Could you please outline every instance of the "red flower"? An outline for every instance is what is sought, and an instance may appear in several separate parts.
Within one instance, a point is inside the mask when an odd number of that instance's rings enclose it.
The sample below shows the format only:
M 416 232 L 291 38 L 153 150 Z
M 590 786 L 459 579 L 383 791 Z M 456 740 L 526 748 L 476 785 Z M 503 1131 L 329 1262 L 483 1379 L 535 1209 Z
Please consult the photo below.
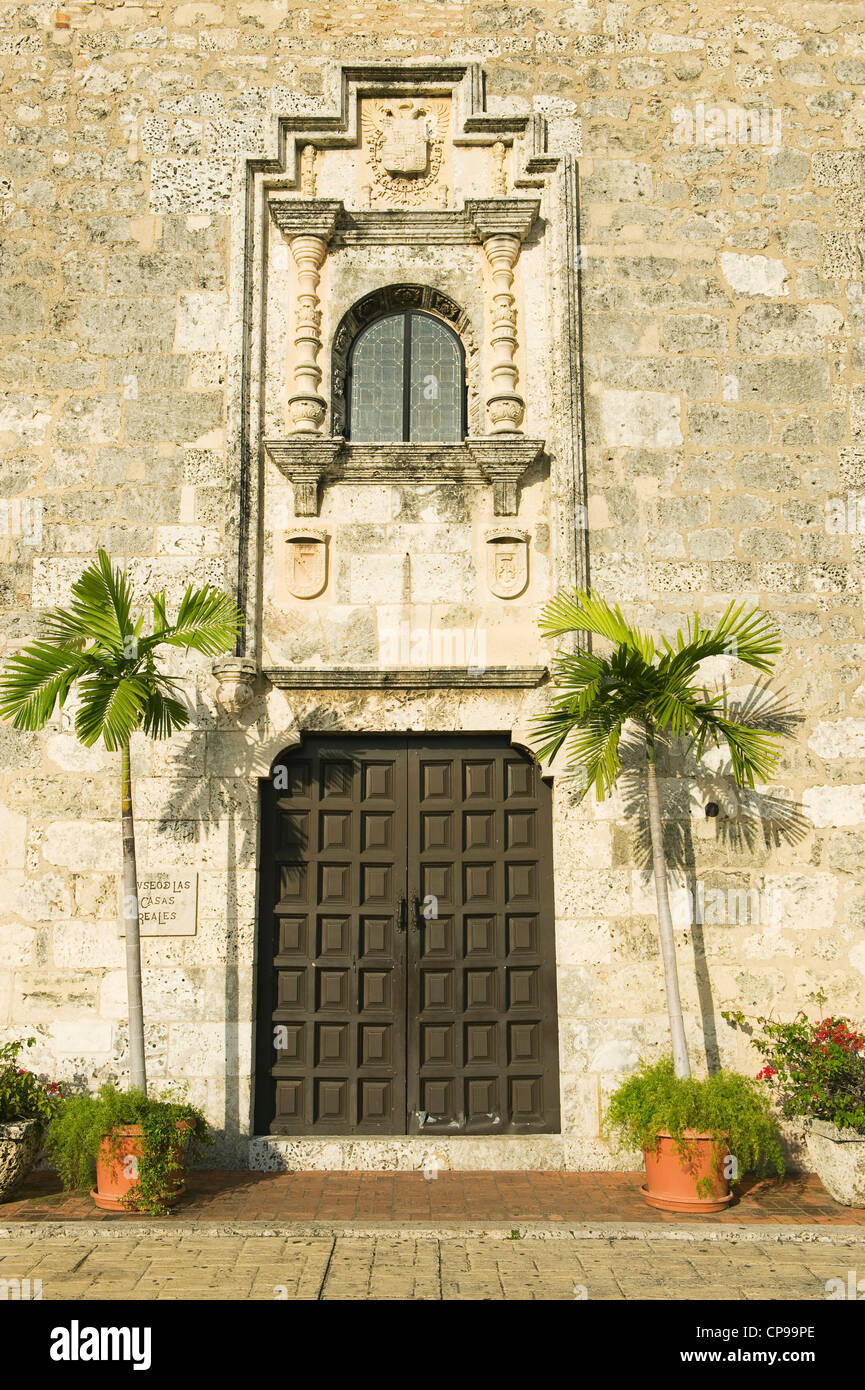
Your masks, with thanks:
M 769 1065 L 765 1065 L 756 1075 L 756 1079 L 765 1080 L 771 1079 L 773 1076 L 777 1075 L 777 1069 Z

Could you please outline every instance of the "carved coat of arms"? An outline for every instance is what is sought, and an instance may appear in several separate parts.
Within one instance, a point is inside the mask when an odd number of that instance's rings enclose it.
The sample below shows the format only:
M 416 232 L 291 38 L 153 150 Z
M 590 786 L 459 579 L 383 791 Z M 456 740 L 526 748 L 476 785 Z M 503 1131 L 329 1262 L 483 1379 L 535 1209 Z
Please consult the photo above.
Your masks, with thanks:
M 447 125 L 447 102 L 432 100 L 400 99 L 391 101 L 365 102 L 363 112 L 364 141 L 368 149 L 371 198 L 399 205 L 412 205 L 422 200 L 424 193 L 436 184 L 442 165 L 444 137 Z
M 288 587 L 293 596 L 306 599 L 314 597 L 323 591 L 327 582 L 327 538 L 325 533 L 309 529 L 290 533 L 286 538 L 287 546 L 287 571 Z
M 524 592 L 528 582 L 528 533 L 510 529 L 490 532 L 486 534 L 487 548 L 487 576 L 490 589 L 497 596 L 503 598 L 514 598 Z

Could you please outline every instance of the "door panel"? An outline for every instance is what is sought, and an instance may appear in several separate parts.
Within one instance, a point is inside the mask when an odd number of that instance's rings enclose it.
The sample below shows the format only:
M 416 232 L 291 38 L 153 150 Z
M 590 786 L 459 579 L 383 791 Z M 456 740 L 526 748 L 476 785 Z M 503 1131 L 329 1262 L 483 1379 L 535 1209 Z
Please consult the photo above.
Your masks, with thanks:
M 405 755 L 403 749 L 317 740 L 286 760 L 287 776 L 265 785 L 262 842 L 262 896 L 270 896 L 271 971 L 267 959 L 268 922 L 263 920 L 258 1064 L 271 1079 L 263 1100 L 266 1128 L 275 1133 L 398 1133 L 405 1127 L 405 937 L 397 913 L 405 874 Z
M 307 740 L 287 761 L 286 786 L 264 788 L 261 891 L 262 913 L 257 1133 L 521 1133 L 559 1130 L 550 793 L 533 762 L 501 736 L 437 738 Z M 270 1028 L 282 1028 L 275 1063 Z

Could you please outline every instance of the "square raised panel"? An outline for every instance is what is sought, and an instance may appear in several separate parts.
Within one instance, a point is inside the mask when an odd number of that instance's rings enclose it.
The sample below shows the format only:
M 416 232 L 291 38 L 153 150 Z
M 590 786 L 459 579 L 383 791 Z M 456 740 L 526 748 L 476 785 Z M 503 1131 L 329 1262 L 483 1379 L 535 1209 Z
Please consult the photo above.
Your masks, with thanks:
M 508 1059 L 510 1063 L 532 1063 L 540 1065 L 541 1057 L 541 1027 L 540 1022 L 513 1022 L 508 1024 Z
M 307 894 L 307 865 L 303 863 L 287 863 L 279 867 L 279 903 L 306 902 Z
M 464 894 L 464 900 L 467 905 L 479 901 L 489 901 L 494 897 L 495 879 L 495 865 L 491 863 L 482 864 L 463 864 Z
M 505 811 L 505 847 L 509 850 L 528 850 L 536 848 L 536 814 L 534 810 L 525 811 Z
M 320 774 L 321 799 L 326 800 L 330 798 L 346 798 L 351 796 L 353 767 L 352 763 L 342 760 L 327 761 L 322 760 Z
M 335 970 L 329 969 L 318 969 L 316 973 L 318 992 L 318 1009 L 325 1011 L 329 1010 L 344 1012 L 348 1010 L 350 998 L 350 971 L 346 969 Z
M 316 1106 L 316 1120 L 323 1125 L 329 1122 L 344 1124 L 348 1122 L 348 1084 L 345 1079 L 318 1078 L 315 1086 Z
M 306 1004 L 306 969 L 279 969 L 277 973 L 276 986 L 276 1003 L 277 1009 L 304 1009 Z
M 452 1010 L 454 1006 L 454 972 L 450 970 L 433 970 L 422 970 L 421 975 L 422 984 L 421 991 L 422 1009 L 445 1009 Z
M 492 760 L 476 761 L 465 760 L 463 764 L 463 797 L 466 802 L 474 800 L 489 800 L 495 797 L 495 764 Z
M 304 1117 L 304 1082 L 299 1079 L 278 1079 L 276 1085 L 275 1108 L 275 1120 L 298 1122 L 302 1121 Z
M 535 1077 L 511 1077 L 509 1085 L 511 1113 L 515 1122 L 539 1124 L 543 1123 L 543 1089 L 541 1076 Z
M 319 903 L 323 905 L 329 903 L 337 903 L 350 906 L 351 866 L 347 864 L 338 864 L 320 863 L 319 868 Z
M 453 899 L 452 884 L 452 877 L 453 869 L 451 864 L 421 864 L 420 869 L 421 884 L 420 893 L 422 898 L 430 895 L 438 901 L 436 910 L 440 910 L 442 902 L 452 903 Z
M 507 922 L 508 953 L 512 955 L 517 954 L 537 954 L 539 949 L 539 926 L 537 917 L 533 915 L 508 915 Z
M 497 971 L 493 968 L 488 969 L 467 969 L 465 973 L 465 1005 L 466 1009 L 478 1008 L 493 1009 L 497 1007 L 498 1002 L 497 979 Z
M 420 766 L 420 790 L 421 800 L 425 801 L 445 798 L 450 800 L 453 794 L 452 781 L 452 765 L 450 761 L 436 762 L 422 759 Z
M 390 1066 L 393 1061 L 392 1051 L 393 1029 L 391 1024 L 362 1024 L 359 1031 L 359 1060 L 361 1065 L 373 1065 Z
M 362 956 L 389 955 L 391 947 L 391 938 L 392 924 L 390 918 L 380 917 L 365 917 L 361 919 L 360 932 L 360 952 Z
M 350 853 L 351 847 L 351 813 L 347 811 L 334 812 L 330 811 L 320 811 L 319 816 L 319 848 L 321 852 L 340 850 Z
M 316 1065 L 338 1065 L 345 1069 L 349 1062 L 349 1024 L 325 1024 L 321 1023 L 316 1026 Z
M 422 1065 L 453 1065 L 455 1058 L 454 1033 L 455 1024 L 423 1024 L 421 1030 L 421 1046 L 420 1053 Z
M 482 916 L 466 916 L 465 921 L 465 956 L 486 955 L 495 954 L 496 947 L 495 940 L 496 934 L 495 930 L 496 920 L 492 914 Z
M 534 1007 L 539 1008 L 539 968 L 512 968 L 507 969 L 508 991 L 508 1008 Z
M 305 1042 L 306 1028 L 304 1024 L 291 1024 L 275 1024 L 274 1033 L 274 1039 L 277 1064 L 302 1064 L 306 1057 L 306 1047 Z
M 447 812 L 423 812 L 421 816 L 421 848 L 425 851 L 436 851 L 449 850 L 453 848 L 452 824 L 453 813 Z
M 319 922 L 319 930 L 318 953 L 320 957 L 348 955 L 350 950 L 350 922 L 348 918 L 342 917 L 322 917 Z
M 273 768 L 274 785 L 282 794 L 276 803 L 280 807 L 293 798 L 309 798 L 312 784 L 312 769 L 309 760 L 291 758 L 285 763 Z M 279 782 L 275 781 L 279 775 Z
M 364 800 L 392 800 L 394 792 L 393 783 L 393 762 L 376 763 L 368 762 L 363 765 L 362 774 L 362 795 Z
M 448 1078 L 423 1078 L 421 1085 L 421 1106 L 427 1113 L 429 1123 L 446 1123 L 455 1118 L 455 1085 L 453 1080 Z
M 302 854 L 309 849 L 309 812 L 286 811 L 280 810 L 277 813 L 277 854 L 283 854 L 295 851 Z
M 391 897 L 392 869 L 390 865 L 382 864 L 366 864 L 361 866 L 361 899 L 362 903 L 389 901 Z
M 393 812 L 371 812 L 363 811 L 362 816 L 362 832 L 361 843 L 363 851 L 388 850 L 393 850 Z
M 495 813 L 491 811 L 482 812 L 463 812 L 463 846 L 466 851 L 477 850 L 488 852 L 493 852 L 496 847 L 495 824 Z
M 391 1114 L 393 1105 L 392 1094 L 392 1082 L 387 1078 L 378 1079 L 368 1078 L 361 1078 L 358 1083 L 358 1119 L 360 1123 L 381 1123 L 387 1120 Z
M 497 1024 L 490 1022 L 482 1023 L 470 1023 L 465 1026 L 465 1061 L 467 1065 L 497 1065 Z
M 282 917 L 277 919 L 278 923 L 278 944 L 277 951 L 279 955 L 305 955 L 307 950 L 307 921 L 305 917 Z
M 391 970 L 368 968 L 360 971 L 360 1006 L 362 1011 L 391 1010 Z
M 421 939 L 421 954 L 424 959 L 440 957 L 454 958 L 454 926 L 452 918 L 432 918 L 423 920 Z
M 507 863 L 506 868 L 506 896 L 509 904 L 525 901 L 536 902 L 538 897 L 537 864 L 533 863 Z
M 500 1115 L 499 1104 L 499 1081 L 495 1078 L 466 1078 L 465 1083 L 465 1102 L 467 1123 L 474 1121 L 488 1121 Z
M 514 797 L 533 796 L 535 792 L 534 769 L 531 764 L 523 761 L 512 760 L 505 763 L 505 793 L 507 798 Z

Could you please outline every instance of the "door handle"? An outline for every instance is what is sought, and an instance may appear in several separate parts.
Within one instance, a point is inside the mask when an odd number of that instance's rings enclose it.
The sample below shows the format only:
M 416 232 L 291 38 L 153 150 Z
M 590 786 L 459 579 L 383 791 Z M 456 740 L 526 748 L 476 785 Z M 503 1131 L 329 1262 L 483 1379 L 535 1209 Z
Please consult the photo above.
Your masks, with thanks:
M 405 932 L 407 928 L 408 904 L 406 897 L 402 894 L 398 902 L 397 914 L 397 930 L 400 932 Z
M 423 913 L 423 904 L 420 898 L 414 894 L 413 903 L 414 904 L 415 930 L 419 931 L 423 928 L 425 921 Z

